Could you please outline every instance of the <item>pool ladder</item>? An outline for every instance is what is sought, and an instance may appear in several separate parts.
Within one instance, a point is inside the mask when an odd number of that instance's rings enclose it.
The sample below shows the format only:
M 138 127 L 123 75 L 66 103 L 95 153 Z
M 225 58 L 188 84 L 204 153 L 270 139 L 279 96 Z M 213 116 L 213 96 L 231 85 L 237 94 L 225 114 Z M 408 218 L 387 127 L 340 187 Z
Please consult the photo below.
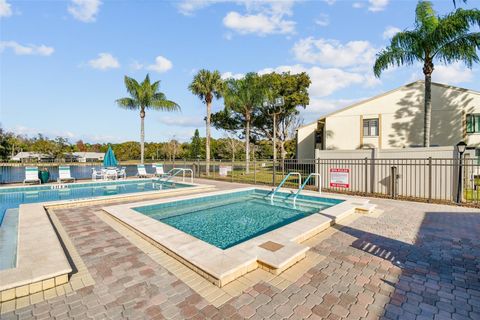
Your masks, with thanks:
M 301 192 L 305 187 L 308 182 L 312 176 L 318 176 L 319 178 L 319 186 L 320 184 L 319 191 L 320 195 L 321 193 L 321 175 L 318 173 L 310 173 L 310 175 L 306 178 L 301 186 L 295 194 L 293 198 L 293 203 L 295 207 L 296 203 L 296 200 L 299 195 Z
M 193 183 L 193 171 L 192 169 L 180 168 L 173 168 L 167 172 L 168 178 L 162 182 L 167 182 L 172 178 L 176 176 L 181 172 L 182 172 L 182 181 L 185 181 L 185 174 L 186 172 L 190 172 L 191 183 Z
M 273 204 L 273 201 L 274 197 L 277 192 L 285 183 L 291 175 L 298 175 L 299 177 L 299 188 L 300 188 L 302 183 L 301 182 L 302 178 L 300 173 L 298 172 L 291 172 L 287 174 L 287 175 L 281 182 L 274 190 L 270 198 L 270 199 Z

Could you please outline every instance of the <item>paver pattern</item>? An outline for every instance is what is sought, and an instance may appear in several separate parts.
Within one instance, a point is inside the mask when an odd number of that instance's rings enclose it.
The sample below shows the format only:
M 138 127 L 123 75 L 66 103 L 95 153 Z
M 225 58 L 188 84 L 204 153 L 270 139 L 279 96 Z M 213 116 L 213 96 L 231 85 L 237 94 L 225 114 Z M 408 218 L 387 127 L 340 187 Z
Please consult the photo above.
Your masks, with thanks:
M 314 246 L 312 250 L 327 257 L 283 291 L 261 281 L 218 308 L 211 306 L 198 294 L 96 216 L 97 206 L 64 209 L 55 211 L 59 219 L 96 283 L 61 296 L 2 315 L 2 319 L 49 319 L 206 319 L 307 319 L 480 319 L 480 212 L 473 209 L 374 199 L 372 203 L 377 203 L 384 213 L 378 217 L 363 216 L 348 225 L 338 226 L 340 230 Z

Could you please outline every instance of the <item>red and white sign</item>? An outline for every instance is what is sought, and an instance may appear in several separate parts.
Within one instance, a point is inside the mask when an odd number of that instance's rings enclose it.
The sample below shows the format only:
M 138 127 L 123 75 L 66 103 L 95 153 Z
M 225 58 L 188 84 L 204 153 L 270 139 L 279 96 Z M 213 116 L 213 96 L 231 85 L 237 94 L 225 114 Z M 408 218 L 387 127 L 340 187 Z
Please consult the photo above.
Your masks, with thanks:
M 337 168 L 330 168 L 330 184 L 329 182 L 330 187 L 350 188 L 349 187 L 349 179 L 350 171 L 349 169 Z

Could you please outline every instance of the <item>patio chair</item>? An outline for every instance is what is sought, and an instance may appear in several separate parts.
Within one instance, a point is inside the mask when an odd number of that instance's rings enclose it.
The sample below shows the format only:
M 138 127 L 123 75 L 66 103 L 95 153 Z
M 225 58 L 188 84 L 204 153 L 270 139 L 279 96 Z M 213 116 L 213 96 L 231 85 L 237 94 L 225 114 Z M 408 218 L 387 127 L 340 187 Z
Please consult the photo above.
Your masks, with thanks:
M 117 170 L 112 168 L 109 168 L 104 171 L 104 180 L 112 179 L 115 180 L 118 178 L 118 174 Z
M 40 185 L 41 181 L 38 176 L 38 167 L 25 167 L 25 178 L 23 182 L 23 184 L 27 183 L 28 182 L 38 182 Z
M 98 170 L 94 168 L 92 168 L 92 180 L 94 181 L 98 179 L 96 178 L 104 179 L 104 173 L 100 170 Z
M 142 177 L 147 178 L 152 176 L 152 175 L 147 173 L 145 167 L 146 166 L 142 164 L 138 164 L 137 167 L 137 177 L 141 178 Z
M 75 177 L 74 179 L 71 175 L 70 166 L 59 166 L 59 178 L 56 180 L 60 183 L 63 181 L 68 181 L 75 182 Z
M 155 171 L 154 175 L 161 178 L 170 176 L 170 174 L 164 172 L 164 168 L 163 164 L 154 164 L 153 166 L 155 170 Z
M 121 179 L 126 179 L 126 167 L 122 167 L 117 173 L 117 177 Z

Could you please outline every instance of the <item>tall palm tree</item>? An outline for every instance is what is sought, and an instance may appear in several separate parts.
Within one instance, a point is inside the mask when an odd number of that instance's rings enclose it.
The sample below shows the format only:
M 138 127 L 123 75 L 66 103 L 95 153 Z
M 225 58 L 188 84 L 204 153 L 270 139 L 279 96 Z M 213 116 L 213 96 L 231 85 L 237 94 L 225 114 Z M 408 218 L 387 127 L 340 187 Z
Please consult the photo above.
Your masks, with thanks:
M 194 94 L 198 96 L 206 106 L 207 110 L 206 115 L 206 172 L 209 176 L 210 148 L 210 143 L 211 135 L 210 131 L 211 121 L 211 105 L 214 98 L 219 99 L 222 95 L 224 84 L 220 72 L 216 70 L 212 72 L 204 69 L 202 69 L 195 75 L 190 85 L 189 86 L 189 90 Z
M 471 31 L 472 27 L 480 25 L 480 11 L 476 9 L 458 9 L 453 12 L 442 17 L 436 15 L 431 2 L 427 1 L 419 1 L 416 8 L 415 28 L 410 31 L 398 32 L 391 40 L 390 45 L 378 53 L 373 69 L 375 76 L 379 77 L 382 71 L 392 66 L 409 65 L 419 62 L 423 64 L 423 72 L 425 77 L 424 108 L 424 136 L 423 143 L 425 147 L 430 147 L 431 105 L 431 77 L 434 70 L 434 60 L 447 64 L 459 61 L 465 63 L 467 67 L 471 68 L 474 62 L 479 62 L 479 57 L 476 50 L 480 48 L 480 33 Z
M 225 106 L 227 111 L 232 111 L 242 116 L 244 124 L 245 144 L 246 173 L 249 174 L 250 150 L 250 142 L 251 124 L 256 113 L 258 113 L 263 101 L 265 92 L 261 78 L 255 73 L 248 73 L 243 79 L 228 79 L 226 82 L 226 87 L 224 93 Z
M 165 94 L 159 91 L 160 81 L 152 83 L 150 81 L 149 75 L 147 74 L 143 82 L 139 83 L 134 79 L 127 76 L 123 77 L 127 91 L 130 95 L 130 97 L 126 97 L 115 100 L 119 107 L 131 110 L 140 110 L 141 126 L 140 136 L 141 152 L 141 163 L 144 163 L 144 140 L 145 136 L 144 127 L 145 110 L 148 109 L 166 111 L 175 111 L 180 110 L 179 105 L 173 101 L 167 100 Z

